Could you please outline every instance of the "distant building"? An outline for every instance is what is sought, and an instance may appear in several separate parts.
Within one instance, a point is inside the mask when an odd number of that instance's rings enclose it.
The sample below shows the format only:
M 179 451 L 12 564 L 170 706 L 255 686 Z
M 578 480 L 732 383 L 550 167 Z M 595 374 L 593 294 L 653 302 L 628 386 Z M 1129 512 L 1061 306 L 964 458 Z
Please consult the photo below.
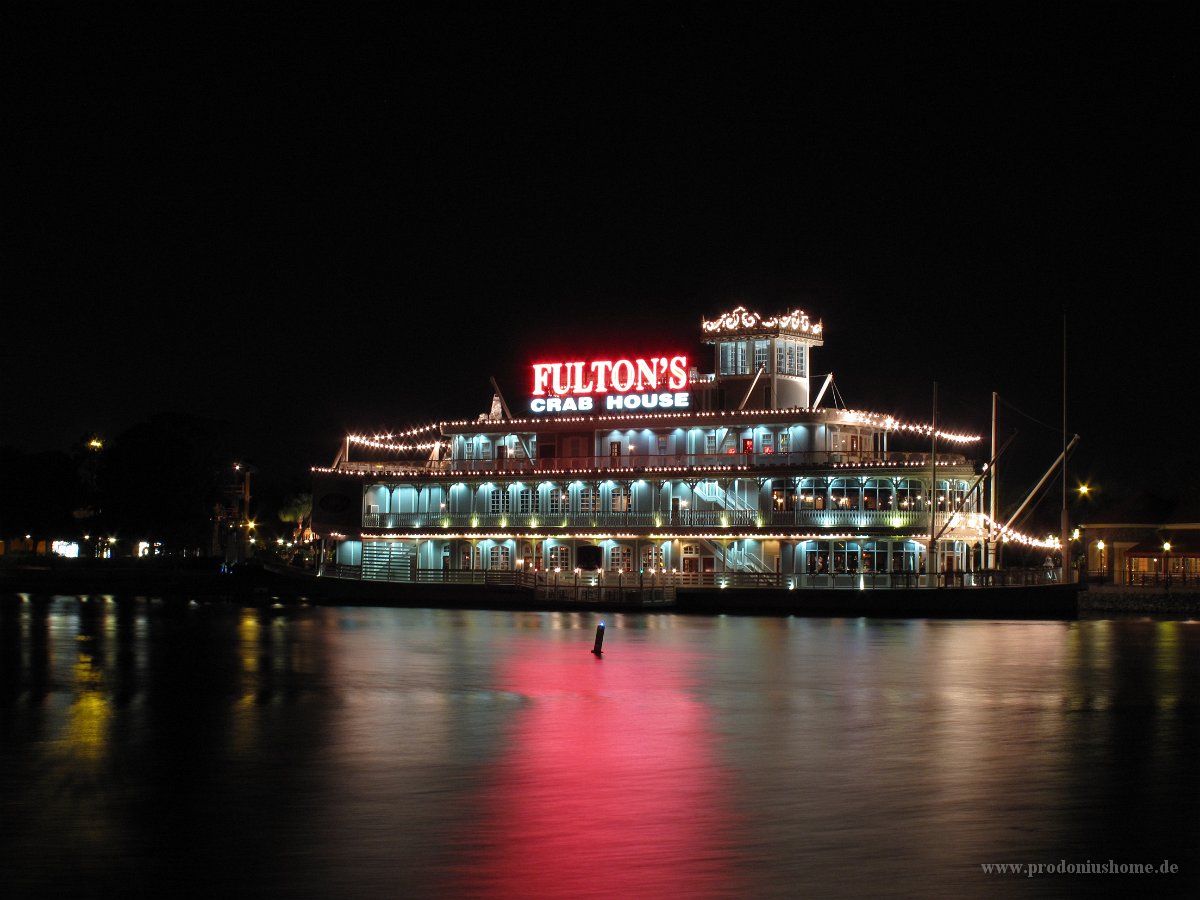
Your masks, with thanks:
M 1141 502 L 1121 505 L 1100 516 L 1101 521 L 1081 525 L 1078 530 L 1083 547 L 1085 575 L 1092 580 L 1122 585 L 1179 585 L 1200 583 L 1200 516 L 1185 503 L 1158 504 Z

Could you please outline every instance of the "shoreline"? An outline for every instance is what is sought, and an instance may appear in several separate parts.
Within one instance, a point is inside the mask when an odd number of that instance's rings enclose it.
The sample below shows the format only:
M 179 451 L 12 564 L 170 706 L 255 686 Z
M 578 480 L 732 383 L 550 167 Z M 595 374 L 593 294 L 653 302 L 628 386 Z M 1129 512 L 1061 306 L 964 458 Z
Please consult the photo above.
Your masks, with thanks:
M 1118 613 L 1125 616 L 1152 615 L 1168 615 L 1200 620 L 1200 587 L 1190 586 L 1175 588 L 1149 587 L 1144 588 L 1116 585 L 1094 585 L 1080 594 L 1080 614 L 1093 618 L 1104 618 L 1106 613 Z
M 536 598 L 527 590 L 506 585 L 415 583 L 353 581 L 274 569 L 229 574 L 210 568 L 154 565 L 25 565 L 0 567 L 0 592 L 7 597 L 68 595 L 193 600 L 223 600 L 251 605 L 286 606 L 301 603 L 330 606 L 376 606 L 554 612 L 666 612 L 707 615 L 916 618 L 986 618 L 1064 620 L 1137 616 L 1200 619 L 1200 588 L 1136 588 L 1107 585 L 1045 585 L 1021 587 L 851 590 L 803 590 L 678 588 L 674 602 L 645 601 L 637 597 L 601 601 Z

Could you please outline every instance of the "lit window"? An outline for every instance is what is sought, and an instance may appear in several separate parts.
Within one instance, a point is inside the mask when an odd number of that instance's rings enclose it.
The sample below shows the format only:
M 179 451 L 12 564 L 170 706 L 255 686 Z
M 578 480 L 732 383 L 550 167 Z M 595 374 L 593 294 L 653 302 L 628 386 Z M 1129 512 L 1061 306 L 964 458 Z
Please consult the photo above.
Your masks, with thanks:
M 756 373 L 760 368 L 767 365 L 769 348 L 769 342 L 764 340 L 760 340 L 754 342 L 754 369 Z
M 489 568 L 500 570 L 509 570 L 511 567 L 511 549 L 505 545 L 495 545 L 490 548 L 489 555 Z
M 493 515 L 500 515 L 507 514 L 510 509 L 510 496 L 507 489 L 493 489 L 490 494 L 490 513 Z

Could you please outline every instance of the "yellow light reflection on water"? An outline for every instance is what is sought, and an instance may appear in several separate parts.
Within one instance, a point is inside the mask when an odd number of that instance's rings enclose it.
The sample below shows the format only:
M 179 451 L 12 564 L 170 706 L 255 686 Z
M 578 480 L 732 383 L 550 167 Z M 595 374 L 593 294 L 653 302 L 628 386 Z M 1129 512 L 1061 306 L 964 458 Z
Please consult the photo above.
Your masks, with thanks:
M 103 670 L 98 664 L 95 656 L 89 651 L 95 638 L 87 635 L 79 635 L 75 638 L 80 644 L 80 649 L 72 670 L 74 684 L 77 694 L 69 709 L 63 737 L 69 747 L 77 757 L 94 761 L 103 758 L 107 750 L 108 738 L 108 727 L 112 717 L 112 703 L 107 694 Z
M 252 609 L 244 609 L 238 623 L 239 652 L 242 672 L 241 695 L 231 710 L 231 727 L 229 733 L 230 748 L 235 755 L 250 752 L 260 739 L 260 714 L 259 710 L 261 682 L 260 645 L 262 634 L 262 624 L 256 611 Z
M 255 611 L 248 609 L 243 611 L 239 622 L 238 631 L 241 642 L 241 657 L 243 674 L 251 675 L 257 674 L 259 667 L 259 644 L 262 627 Z
M 93 761 L 101 760 L 106 755 L 108 738 L 108 727 L 112 714 L 111 703 L 105 695 L 95 692 L 88 692 L 80 696 L 71 704 L 64 738 L 78 757 Z

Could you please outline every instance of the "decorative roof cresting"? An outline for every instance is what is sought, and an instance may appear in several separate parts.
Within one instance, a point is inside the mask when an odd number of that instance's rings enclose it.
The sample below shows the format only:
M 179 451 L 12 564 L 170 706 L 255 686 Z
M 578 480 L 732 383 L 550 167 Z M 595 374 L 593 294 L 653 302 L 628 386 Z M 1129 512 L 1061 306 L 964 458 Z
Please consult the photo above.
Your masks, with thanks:
M 739 306 L 730 312 L 721 314 L 714 320 L 702 319 L 702 329 L 706 334 L 743 332 L 767 330 L 779 330 L 819 337 L 823 330 L 821 321 L 812 322 L 803 310 L 795 309 L 786 313 L 768 318 L 764 318 L 757 312 L 748 310 L 743 306 Z

